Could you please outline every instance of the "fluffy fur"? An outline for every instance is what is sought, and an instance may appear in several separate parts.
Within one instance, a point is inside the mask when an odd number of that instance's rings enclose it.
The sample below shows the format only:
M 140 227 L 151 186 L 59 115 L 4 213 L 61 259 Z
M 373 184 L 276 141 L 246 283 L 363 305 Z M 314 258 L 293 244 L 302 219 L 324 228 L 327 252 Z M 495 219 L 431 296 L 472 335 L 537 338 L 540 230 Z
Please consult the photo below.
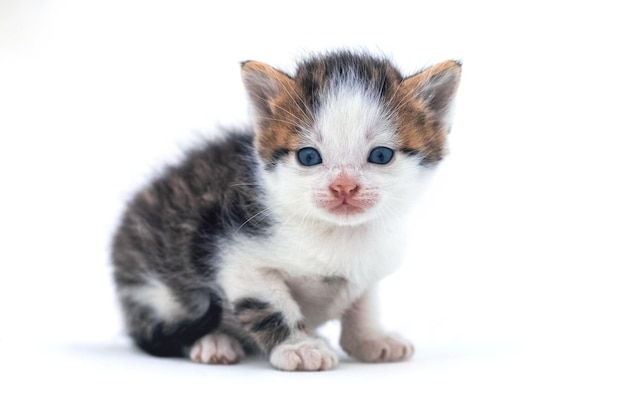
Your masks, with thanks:
M 113 242 L 113 260 L 118 293 L 129 333 L 139 347 L 156 356 L 188 356 L 198 363 L 236 363 L 248 352 L 262 350 L 276 368 L 283 370 L 328 370 L 337 364 L 337 355 L 315 332 L 315 328 L 330 319 L 342 321 L 341 347 L 353 357 L 368 362 L 405 360 L 414 353 L 410 342 L 384 331 L 378 323 L 374 300 L 375 284 L 398 267 L 403 249 L 403 219 L 427 177 L 444 155 L 446 136 L 450 127 L 450 108 L 460 77 L 460 64 L 450 60 L 405 78 L 387 59 L 343 51 L 314 57 L 301 63 L 293 76 L 253 60 L 242 64 L 242 78 L 254 109 L 253 131 L 229 131 L 220 138 L 190 152 L 181 164 L 169 168 L 131 201 Z M 308 149 L 308 160 L 301 150 Z

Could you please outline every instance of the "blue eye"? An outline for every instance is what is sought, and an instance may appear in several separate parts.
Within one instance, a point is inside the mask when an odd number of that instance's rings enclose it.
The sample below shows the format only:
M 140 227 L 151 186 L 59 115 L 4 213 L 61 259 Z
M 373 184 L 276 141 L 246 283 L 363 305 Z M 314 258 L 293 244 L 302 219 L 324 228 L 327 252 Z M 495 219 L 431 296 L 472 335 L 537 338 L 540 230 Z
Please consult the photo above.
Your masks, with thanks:
M 371 152 L 368 158 L 368 162 L 381 165 L 384 165 L 389 163 L 393 157 L 394 153 L 392 149 L 385 147 L 379 146 L 381 147 L 375 147 Z
M 305 166 L 312 166 L 317 165 L 322 163 L 322 158 L 319 152 L 315 149 L 311 147 L 306 147 L 301 149 L 297 152 L 297 156 L 300 163 Z

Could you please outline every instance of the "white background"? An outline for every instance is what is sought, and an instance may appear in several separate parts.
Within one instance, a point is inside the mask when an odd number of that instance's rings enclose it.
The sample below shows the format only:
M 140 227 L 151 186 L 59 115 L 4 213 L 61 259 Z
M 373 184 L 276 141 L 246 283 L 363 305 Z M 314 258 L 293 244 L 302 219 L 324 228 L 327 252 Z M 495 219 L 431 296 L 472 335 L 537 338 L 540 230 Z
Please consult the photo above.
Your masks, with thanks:
M 0 414 L 8 416 L 62 412 L 66 415 L 244 415 L 376 414 L 381 415 L 622 415 L 626 414 L 626 293 L 626 173 L 624 20 L 617 2 L 511 2 L 397 1 L 345 3 L 337 1 L 296 2 L 250 1 L 209 2 L 0 0 Z M 180 360 L 159 360 L 136 353 L 123 334 L 111 284 L 107 247 L 125 200 L 163 164 L 176 161 L 188 145 L 221 126 L 247 121 L 247 105 L 239 77 L 239 61 L 257 59 L 289 71 L 299 57 L 340 46 L 357 47 L 388 54 L 406 74 L 445 59 L 461 59 L 464 66 L 449 154 L 414 217 L 409 255 L 403 267 L 382 285 L 383 321 L 413 340 L 417 350 L 411 363 L 363 366 L 346 358 L 334 372 L 294 375 L 275 371 L 263 360 L 252 359 L 233 367 L 201 366 Z M 336 338 L 337 325 L 329 325 L 324 333 Z

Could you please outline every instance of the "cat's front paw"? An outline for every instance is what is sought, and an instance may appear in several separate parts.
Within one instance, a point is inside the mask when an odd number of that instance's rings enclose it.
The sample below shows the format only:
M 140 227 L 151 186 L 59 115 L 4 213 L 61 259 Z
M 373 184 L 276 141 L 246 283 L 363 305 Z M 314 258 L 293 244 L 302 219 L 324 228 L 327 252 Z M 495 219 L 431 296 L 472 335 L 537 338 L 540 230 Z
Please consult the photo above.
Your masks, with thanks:
M 272 365 L 281 370 L 288 371 L 315 371 L 328 370 L 334 367 L 338 361 L 337 356 L 334 351 L 327 346 L 322 340 L 312 339 L 307 340 L 293 344 L 287 343 L 276 346 L 272 351 L 270 355 L 270 361 Z
M 357 338 L 346 340 L 342 338 L 341 345 L 345 352 L 357 359 L 364 362 L 394 362 L 407 360 L 413 355 L 414 351 L 413 345 L 407 340 L 397 335 L 388 334 L 371 337 Z

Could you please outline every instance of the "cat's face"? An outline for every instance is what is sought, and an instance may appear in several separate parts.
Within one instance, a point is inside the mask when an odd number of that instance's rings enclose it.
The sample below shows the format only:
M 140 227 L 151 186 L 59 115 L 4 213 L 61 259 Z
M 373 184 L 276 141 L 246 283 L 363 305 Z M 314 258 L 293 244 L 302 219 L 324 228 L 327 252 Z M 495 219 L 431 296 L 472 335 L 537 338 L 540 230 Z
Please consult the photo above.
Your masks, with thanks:
M 418 187 L 423 173 L 427 168 L 420 166 L 419 160 L 408 156 L 399 149 L 397 127 L 384 108 L 365 92 L 349 88 L 334 91 L 321 104 L 310 124 L 295 134 L 292 150 L 277 160 L 266 172 L 266 182 L 286 215 L 302 215 L 341 224 L 358 224 L 366 221 L 402 213 Z
M 264 165 L 264 174 L 272 199 L 269 203 L 273 210 L 303 221 L 320 220 L 343 225 L 354 225 L 378 219 L 384 221 L 404 213 L 418 192 L 433 166 L 443 157 L 445 136 L 450 126 L 445 118 L 458 81 L 459 65 L 451 62 L 442 64 L 438 71 L 430 69 L 405 79 L 386 61 L 349 54 L 339 54 L 309 61 L 301 65 L 295 77 L 290 77 L 264 64 L 249 62 L 243 64 L 244 81 L 255 107 L 256 145 Z

